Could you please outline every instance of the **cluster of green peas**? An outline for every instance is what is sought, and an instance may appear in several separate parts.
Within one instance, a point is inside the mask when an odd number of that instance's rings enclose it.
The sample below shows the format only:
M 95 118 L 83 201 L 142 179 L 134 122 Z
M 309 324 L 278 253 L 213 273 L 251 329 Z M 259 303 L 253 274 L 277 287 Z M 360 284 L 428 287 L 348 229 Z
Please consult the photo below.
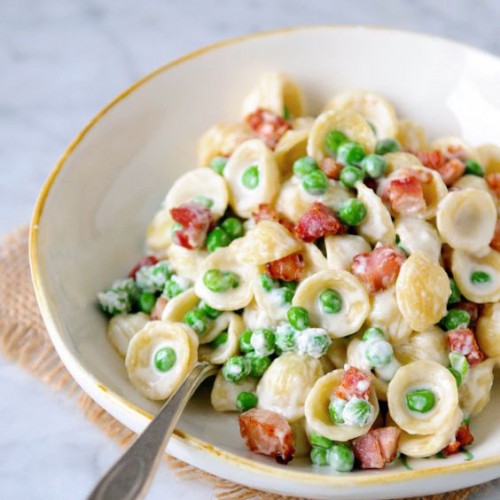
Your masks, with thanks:
M 348 444 L 335 442 L 313 431 L 309 437 L 312 448 L 310 455 L 311 462 L 315 465 L 320 466 L 329 466 L 337 472 L 351 472 L 354 466 L 354 453 Z

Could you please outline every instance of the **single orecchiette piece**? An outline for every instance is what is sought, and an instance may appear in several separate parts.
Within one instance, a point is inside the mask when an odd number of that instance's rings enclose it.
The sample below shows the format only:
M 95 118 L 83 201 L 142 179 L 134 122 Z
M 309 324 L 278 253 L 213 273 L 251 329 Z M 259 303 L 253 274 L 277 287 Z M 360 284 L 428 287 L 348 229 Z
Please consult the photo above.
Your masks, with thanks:
M 243 321 L 239 315 L 232 313 L 225 313 L 214 321 L 216 325 L 219 318 L 223 318 L 227 323 L 226 328 L 222 329 L 218 326 L 217 328 L 213 328 L 213 331 L 217 333 L 217 336 L 213 337 L 211 342 L 216 339 L 221 335 L 225 336 L 215 345 L 211 343 L 204 343 L 199 347 L 199 357 L 201 361 L 207 361 L 214 364 L 223 364 L 231 357 L 237 355 L 239 348 L 239 339 L 241 334 L 244 329 L 244 325 Z
M 455 379 L 448 369 L 433 361 L 419 360 L 403 366 L 398 370 L 389 384 L 387 395 L 390 415 L 400 428 L 410 434 L 430 434 L 443 431 L 450 424 L 450 420 L 458 408 L 458 391 Z
M 244 100 L 242 108 L 243 117 L 259 109 L 264 109 L 280 116 L 287 115 L 294 117 L 298 117 L 304 114 L 305 109 L 304 98 L 301 89 L 291 78 L 284 74 L 279 72 L 268 72 L 263 75 L 257 84 L 251 91 Z
M 189 288 L 189 289 L 181 293 L 169 301 L 163 310 L 161 319 L 162 321 L 177 322 L 182 322 L 183 319 L 186 313 L 196 307 L 200 300 L 197 296 L 193 288 Z
M 328 156 L 326 149 L 326 137 L 330 131 L 335 130 L 342 132 L 351 140 L 360 143 L 368 154 L 374 151 L 376 143 L 376 137 L 368 122 L 360 113 L 350 110 L 331 110 L 322 113 L 318 116 L 311 130 L 307 146 L 307 154 L 319 162 Z
M 493 383 L 493 377 L 494 359 L 489 359 L 470 368 L 465 379 L 460 386 L 459 391 L 459 397 L 460 405 L 464 412 L 472 417 L 478 415 L 485 407 L 490 402 L 491 390 Z
M 215 218 L 219 218 L 225 213 L 228 203 L 228 191 L 225 179 L 210 168 L 199 168 L 187 172 L 177 179 L 177 180 L 170 189 L 165 200 L 165 206 L 169 209 L 177 207 L 183 203 L 194 201 L 200 198 L 211 203 L 209 207 Z
M 490 358 L 500 357 L 500 303 L 497 302 L 484 305 L 476 327 L 476 337 L 482 351 Z
M 361 283 L 349 272 L 337 270 L 330 270 L 320 272 L 303 280 L 296 291 L 293 301 L 293 306 L 301 306 L 308 310 L 310 316 L 311 324 L 327 330 L 331 337 L 335 338 L 347 336 L 358 331 L 369 313 L 370 306 L 367 292 Z M 328 304 L 326 295 L 334 296 L 335 308 Z
M 324 238 L 328 265 L 329 269 L 350 271 L 353 257 L 362 253 L 366 253 L 371 251 L 371 247 L 363 237 L 349 234 L 342 235 L 331 235 Z
M 282 174 L 286 175 L 291 173 L 294 161 L 306 155 L 306 149 L 309 131 L 304 129 L 302 130 L 289 130 L 282 136 L 275 149 L 275 160 Z
M 486 255 L 480 257 L 475 255 L 470 254 L 462 250 L 454 250 L 452 253 L 452 273 L 462 294 L 469 300 L 476 303 L 496 302 L 500 300 L 500 252 L 493 250 L 488 251 Z
M 215 125 L 206 131 L 201 137 L 198 144 L 198 161 L 200 166 L 208 166 L 213 158 L 220 156 L 229 157 L 237 146 L 243 142 L 254 137 L 254 133 L 248 125 L 244 123 L 224 123 Z
M 225 379 L 221 369 L 215 379 L 211 394 L 211 403 L 214 409 L 219 412 L 238 411 L 236 403 L 237 398 L 240 393 L 243 392 L 255 393 L 257 382 L 254 378 L 248 377 L 237 383 L 230 382 Z
M 447 154 L 454 154 L 463 151 L 467 157 L 467 158 L 477 160 L 478 156 L 477 152 L 475 149 L 460 138 L 452 136 L 445 136 L 434 141 L 430 146 L 430 150 L 439 150 L 446 155 Z
M 305 415 L 308 429 L 332 440 L 343 442 L 350 440 L 367 433 L 379 413 L 379 405 L 373 386 L 370 390 L 369 401 L 374 410 L 370 420 L 365 426 L 360 426 L 341 424 L 335 424 L 332 420 L 329 413 L 329 409 L 330 398 L 340 384 L 345 370 L 340 369 L 329 373 L 318 379 L 307 396 L 305 403 Z
M 478 146 L 477 150 L 479 161 L 485 170 L 485 174 L 496 173 L 500 173 L 500 148 L 498 145 L 488 144 Z
M 163 400 L 168 398 L 178 387 L 197 361 L 197 350 L 198 344 L 197 339 L 189 327 L 181 324 L 162 321 L 150 321 L 131 340 L 128 348 L 125 362 L 129 378 L 136 388 L 147 397 L 154 400 Z
M 306 423 L 305 418 L 303 418 L 289 423 L 292 429 L 294 438 L 294 445 L 295 451 L 294 458 L 306 457 L 310 454 L 311 446 L 307 436 L 306 429 Z
M 149 320 L 149 316 L 143 313 L 137 313 L 135 314 L 120 314 L 115 316 L 110 319 L 107 330 L 108 338 L 119 354 L 123 357 L 125 357 L 128 347 L 131 338 L 146 325 Z
M 445 270 L 439 265 L 433 262 L 422 252 L 415 252 L 402 264 L 396 283 L 396 296 L 399 309 L 403 317 L 413 330 L 424 331 L 439 321 L 446 314 L 447 302 L 451 292 L 449 280 Z
M 171 229 L 174 223 L 173 219 L 171 217 L 169 209 L 160 209 L 155 215 L 147 229 L 146 238 L 146 247 L 154 254 L 164 257 L 168 249 L 172 243 L 172 234 Z
M 463 413 L 458 407 L 449 420 L 445 428 L 434 433 L 428 434 L 410 434 L 402 430 L 399 441 L 399 451 L 407 456 L 416 458 L 432 456 L 440 451 L 455 439 L 455 435 L 463 419 Z
M 448 346 L 446 340 L 446 336 L 445 332 L 436 326 L 433 326 L 427 330 L 422 332 L 414 332 L 405 340 L 394 344 L 394 349 L 398 358 L 404 365 L 418 360 L 427 360 L 436 362 L 446 367 L 449 365 L 448 352 Z
M 349 340 L 348 338 L 339 338 L 337 339 L 333 339 L 327 352 L 326 355 L 330 360 L 336 369 L 342 369 L 347 362 L 347 351 Z
M 166 255 L 173 269 L 178 275 L 193 281 L 195 281 L 199 275 L 201 265 L 207 256 L 207 252 L 203 250 L 190 250 L 176 244 L 172 244 L 168 249 Z
M 255 139 L 244 142 L 238 146 L 229 159 L 224 169 L 224 176 L 229 186 L 229 202 L 236 214 L 245 218 L 250 218 L 253 212 L 257 210 L 260 204 L 272 203 L 280 188 L 280 173 L 272 152 L 261 140 Z
M 427 255 L 433 262 L 438 263 L 441 255 L 441 241 L 438 233 L 432 224 L 424 220 L 414 217 L 404 216 L 398 218 L 395 222 L 395 232 L 399 236 L 400 244 L 405 250 L 409 254 L 419 251 Z
M 437 227 L 443 240 L 452 247 L 474 253 L 484 251 L 488 246 L 493 237 L 497 218 L 496 207 L 490 196 L 486 196 L 483 191 L 475 189 L 462 189 L 464 190 L 450 192 L 440 203 L 437 212 Z
M 376 133 L 379 138 L 392 138 L 396 136 L 398 132 L 398 120 L 394 108 L 390 102 L 380 95 L 373 92 L 357 90 L 342 93 L 336 96 L 327 103 L 325 110 L 353 110 L 363 115 L 366 120 L 374 126 Z
M 414 122 L 410 120 L 400 120 L 397 138 L 403 148 L 413 151 L 428 150 L 428 144 L 425 129 Z
M 287 420 L 292 421 L 298 420 L 304 417 L 304 405 L 306 397 L 316 381 L 322 376 L 323 372 L 320 361 L 308 355 L 287 352 L 273 361 L 257 385 L 258 407 L 278 413 L 284 416 Z
M 366 325 L 380 327 L 385 333 L 388 340 L 392 343 L 404 342 L 410 336 L 412 329 L 403 317 L 398 307 L 396 297 L 396 290 L 394 286 L 386 290 L 381 291 L 371 296 L 371 309 L 366 320 Z
M 327 260 L 319 248 L 315 244 L 311 243 L 304 243 L 301 252 L 304 258 L 304 263 L 305 265 L 303 278 L 316 274 L 321 271 L 327 270 L 329 266 Z
M 422 164 L 418 158 L 414 155 L 406 152 L 398 151 L 399 152 L 387 153 L 384 157 L 387 165 L 386 174 L 390 174 L 397 170 L 407 167 L 414 167 L 412 166 L 422 167 Z
M 358 183 L 356 186 L 358 193 L 358 199 L 363 202 L 366 208 L 367 214 L 362 223 L 357 226 L 357 232 L 362 236 L 367 239 L 369 243 L 374 244 L 380 242 L 383 244 L 390 244 L 394 242 L 395 236 L 395 231 L 391 216 L 388 210 L 380 198 L 374 191 L 362 183 Z
M 274 261 L 301 250 L 301 243 L 281 224 L 277 222 L 269 220 L 265 220 L 256 224 L 252 230 L 248 231 L 245 237 L 239 239 L 236 249 L 236 258 L 242 262 L 248 262 L 257 265 L 265 264 Z
M 253 280 L 258 269 L 253 265 L 237 261 L 235 247 L 239 240 L 235 240 L 230 246 L 219 248 L 205 259 L 201 267 L 199 276 L 195 284 L 196 295 L 206 302 L 209 306 L 221 311 L 233 311 L 247 306 L 253 300 Z
M 243 320 L 246 327 L 252 330 L 260 328 L 267 328 L 275 326 L 277 322 L 269 317 L 257 304 L 256 301 L 252 301 L 248 306 L 246 306 L 243 312 Z

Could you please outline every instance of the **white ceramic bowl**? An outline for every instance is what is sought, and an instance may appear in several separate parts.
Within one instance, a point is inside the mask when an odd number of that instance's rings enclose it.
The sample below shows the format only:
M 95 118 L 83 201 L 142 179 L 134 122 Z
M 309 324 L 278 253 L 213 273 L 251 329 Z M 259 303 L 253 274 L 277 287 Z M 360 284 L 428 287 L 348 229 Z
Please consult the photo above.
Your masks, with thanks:
M 401 116 L 416 119 L 434 136 L 456 133 L 472 143 L 496 142 L 500 136 L 500 60 L 472 48 L 438 38 L 395 31 L 357 27 L 315 27 L 265 33 L 223 42 L 200 50 L 164 66 L 128 88 L 97 115 L 67 149 L 43 188 L 33 218 L 31 237 L 31 262 L 37 298 L 53 344 L 70 372 L 87 393 L 117 419 L 132 430 L 140 432 L 160 406 L 142 397 L 130 384 L 123 364 L 105 338 L 105 320 L 95 306 L 95 294 L 117 277 L 124 275 L 140 255 L 146 226 L 163 199 L 170 185 L 184 170 L 194 168 L 197 139 L 204 130 L 216 122 L 238 118 L 242 98 L 265 70 L 275 69 L 290 73 L 305 90 L 311 112 L 317 113 L 323 103 L 337 91 L 359 87 L 375 90 L 391 98 Z M 429 494 L 467 486 L 500 476 L 500 393 L 497 386 L 492 402 L 473 424 L 476 440 L 471 449 L 475 458 L 467 462 L 462 454 L 445 460 L 411 460 L 412 471 L 398 464 L 381 471 L 334 474 L 324 468 L 315 470 L 307 460 L 295 460 L 287 467 L 247 451 L 239 435 L 236 416 L 213 412 L 207 401 L 208 390 L 201 391 L 188 407 L 168 448 L 171 454 L 213 474 L 254 487 L 297 496 L 325 498 L 383 498 Z

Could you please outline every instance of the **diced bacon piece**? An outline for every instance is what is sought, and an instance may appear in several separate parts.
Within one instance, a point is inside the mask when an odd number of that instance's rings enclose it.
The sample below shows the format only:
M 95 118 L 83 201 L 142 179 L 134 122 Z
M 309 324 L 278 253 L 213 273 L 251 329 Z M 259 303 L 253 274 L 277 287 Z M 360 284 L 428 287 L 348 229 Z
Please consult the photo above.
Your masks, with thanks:
M 444 154 L 439 150 L 424 152 L 417 152 L 417 156 L 424 166 L 439 172 L 446 185 L 450 185 L 465 173 L 465 167 L 464 163 L 467 159 L 467 154 L 460 148 L 452 148 L 450 147 L 447 154 Z
M 447 148 L 445 155 L 448 159 L 457 159 L 463 162 L 467 161 L 469 159 L 467 151 L 460 146 L 458 145 L 449 145 Z
M 394 284 L 398 276 L 401 266 L 406 258 L 405 254 L 395 246 L 391 245 L 385 245 L 376 248 L 370 252 L 356 255 L 353 259 L 352 268 L 352 273 L 363 283 L 370 293 L 374 293 L 381 290 L 386 289 Z
M 305 263 L 303 255 L 301 253 L 297 252 L 271 262 L 266 265 L 267 274 L 274 279 L 279 279 L 285 281 L 297 281 L 301 279 L 305 268 Z
M 151 319 L 154 320 L 160 320 L 162 316 L 163 311 L 167 305 L 168 301 L 167 297 L 161 295 L 157 300 L 153 309 L 151 313 Z
M 500 252 L 500 219 L 497 219 L 495 230 L 493 238 L 490 243 L 490 246 L 495 250 Z
M 423 192 L 422 183 L 416 176 L 409 176 L 392 180 L 386 190 L 386 195 L 392 210 L 402 215 L 411 215 L 418 214 L 424 211 L 426 207 L 426 203 Z
M 170 210 L 171 215 L 174 221 L 182 225 L 183 227 L 174 231 L 173 242 L 187 249 L 193 249 L 201 247 L 205 241 L 207 233 L 213 222 L 213 217 L 211 211 L 202 205 L 195 202 L 188 202 Z
M 487 183 L 489 188 L 495 193 L 498 198 L 500 198 L 500 173 L 490 173 L 485 176 L 485 179 Z
M 464 423 L 459 428 L 456 434 L 454 441 L 447 446 L 442 450 L 443 455 L 448 456 L 459 452 L 461 448 L 467 446 L 473 442 L 474 438 L 471 432 L 468 424 Z
M 447 160 L 444 154 L 439 150 L 435 150 L 431 151 L 420 151 L 416 152 L 416 155 L 422 164 L 428 168 L 435 170 L 439 170 L 444 164 Z
M 358 462 L 361 469 L 382 469 L 386 463 L 382 455 L 379 443 L 373 432 L 368 432 L 368 433 L 355 439 L 352 444 L 353 451 L 356 459 Z
M 325 157 L 320 163 L 321 170 L 326 174 L 328 178 L 336 180 L 340 179 L 340 173 L 343 168 L 343 165 L 335 161 L 335 159 L 329 157 Z
M 287 420 L 282 416 L 277 413 L 266 410 L 254 408 L 239 415 L 239 421 L 240 433 L 245 442 L 247 447 L 252 451 L 275 458 L 278 463 L 287 464 L 293 457 L 295 452 L 293 432 Z
M 325 205 L 316 201 L 301 217 L 295 228 L 295 234 L 305 242 L 312 242 L 321 237 L 332 235 L 345 233 L 347 229 L 339 220 L 333 212 Z
M 341 383 L 337 388 L 335 394 L 337 397 L 348 400 L 354 397 L 368 400 L 370 392 L 372 375 L 370 373 L 353 366 L 349 366 L 344 372 Z
M 381 451 L 382 457 L 386 463 L 393 461 L 397 454 L 398 449 L 398 445 L 401 431 L 398 427 L 392 426 L 388 426 L 390 427 L 385 427 L 371 430 L 370 432 L 375 436 L 378 442 Z
M 257 223 L 264 220 L 270 220 L 278 222 L 288 229 L 292 234 L 294 231 L 294 227 L 293 223 L 284 216 L 277 211 L 274 207 L 268 204 L 259 204 L 257 211 L 252 213 L 252 217 Z
M 142 257 L 132 269 L 129 273 L 128 277 L 134 279 L 135 279 L 137 272 L 143 267 L 150 267 L 154 265 L 159 262 L 157 258 L 155 256 L 151 255 L 147 255 Z
M 480 350 L 472 330 L 467 328 L 458 328 L 458 329 L 447 331 L 447 340 L 451 351 L 459 353 L 466 357 L 469 365 L 473 366 L 483 361 L 485 357 L 484 353 Z
M 438 171 L 446 185 L 449 186 L 459 179 L 464 174 L 465 170 L 465 164 L 461 160 L 457 159 L 451 159 L 446 162 Z
M 269 148 L 274 149 L 274 148 L 285 133 L 292 128 L 290 123 L 280 116 L 261 108 L 260 108 L 247 116 L 246 120 L 248 124 L 261 140 L 263 140 Z
M 470 318 L 470 328 L 474 328 L 478 318 L 479 312 L 479 305 L 475 303 L 469 301 L 465 299 L 461 299 L 457 304 L 453 304 L 453 309 L 459 309 L 465 311 L 469 314 Z

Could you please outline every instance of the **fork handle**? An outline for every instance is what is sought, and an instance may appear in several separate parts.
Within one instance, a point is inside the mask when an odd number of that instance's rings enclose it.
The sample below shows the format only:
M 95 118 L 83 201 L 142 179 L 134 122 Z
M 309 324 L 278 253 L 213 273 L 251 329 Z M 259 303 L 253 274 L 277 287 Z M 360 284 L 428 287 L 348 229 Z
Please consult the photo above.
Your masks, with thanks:
M 168 441 L 186 405 L 197 388 L 207 377 L 215 374 L 217 370 L 215 366 L 206 362 L 199 362 L 191 371 L 175 393 L 167 401 L 158 414 L 137 438 L 124 454 L 108 471 L 88 496 L 88 500 L 133 500 L 144 497 L 148 490 Z

